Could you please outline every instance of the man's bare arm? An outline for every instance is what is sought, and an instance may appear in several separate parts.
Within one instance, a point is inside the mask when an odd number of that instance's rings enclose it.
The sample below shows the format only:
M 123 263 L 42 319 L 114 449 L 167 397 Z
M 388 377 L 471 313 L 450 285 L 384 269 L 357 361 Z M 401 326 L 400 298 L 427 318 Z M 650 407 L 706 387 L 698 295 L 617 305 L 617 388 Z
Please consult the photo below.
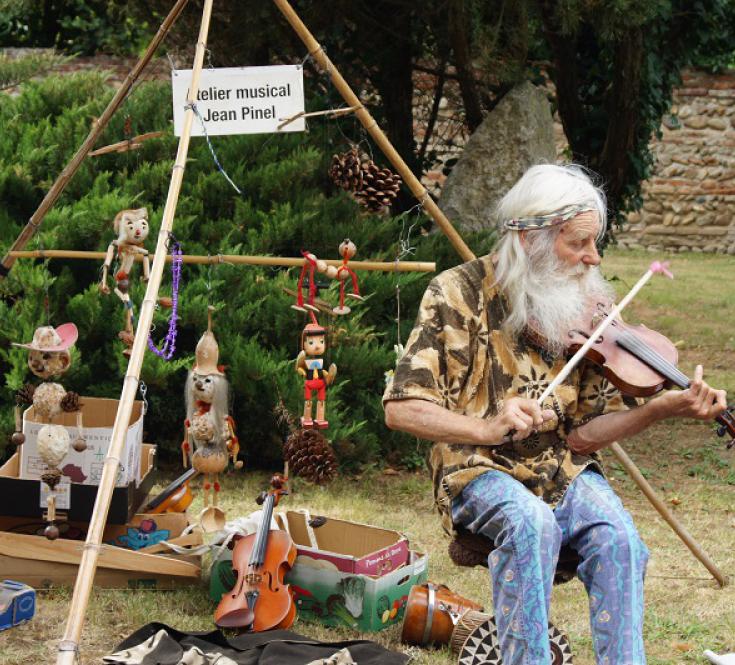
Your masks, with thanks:
M 534 400 L 519 398 L 513 398 L 505 403 L 500 414 L 492 419 L 481 419 L 456 413 L 431 402 L 419 399 L 393 400 L 385 404 L 385 424 L 391 429 L 407 432 L 421 438 L 433 441 L 446 441 L 454 443 L 478 445 L 499 445 L 503 439 L 511 430 L 515 431 L 514 439 L 518 440 L 526 437 L 545 421 L 555 417 L 553 411 L 542 410 Z
M 572 431 L 568 438 L 568 444 L 572 450 L 581 454 L 588 454 L 605 447 L 616 441 L 632 436 L 642 431 L 655 422 L 672 417 L 685 417 L 706 420 L 713 419 L 727 408 L 726 395 L 725 391 L 712 389 L 702 378 L 703 372 L 701 364 L 695 370 L 694 378 L 689 388 L 682 391 L 675 390 L 669 391 L 639 407 L 632 410 L 612 413 L 597 417 Z

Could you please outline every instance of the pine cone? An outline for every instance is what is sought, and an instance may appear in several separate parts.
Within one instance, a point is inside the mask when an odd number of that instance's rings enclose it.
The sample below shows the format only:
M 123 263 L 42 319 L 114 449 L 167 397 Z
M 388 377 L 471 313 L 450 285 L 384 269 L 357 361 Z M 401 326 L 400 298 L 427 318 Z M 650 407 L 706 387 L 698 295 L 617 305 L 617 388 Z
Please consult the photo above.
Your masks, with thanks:
M 67 391 L 65 396 L 61 399 L 61 407 L 63 411 L 68 412 L 75 412 L 80 410 L 80 404 L 79 397 L 78 393 L 71 391 Z
M 362 188 L 355 193 L 358 201 L 372 212 L 379 212 L 391 204 L 398 194 L 402 181 L 400 177 L 389 169 L 380 169 L 371 159 L 362 164 L 363 173 L 362 178 Z
M 337 473 L 337 461 L 333 451 L 325 437 L 317 429 L 298 429 L 288 437 L 284 446 L 284 459 L 288 462 L 291 473 L 316 484 L 325 484 L 333 480 Z
M 332 162 L 328 172 L 329 176 L 337 186 L 345 190 L 353 193 L 359 191 L 363 185 L 362 181 L 363 173 L 359 151 L 357 147 L 353 146 L 350 150 L 340 155 L 333 155 Z
M 33 396 L 35 391 L 35 387 L 31 384 L 26 384 L 17 391 L 15 397 L 17 406 L 22 406 L 28 404 L 32 404 L 33 400 Z

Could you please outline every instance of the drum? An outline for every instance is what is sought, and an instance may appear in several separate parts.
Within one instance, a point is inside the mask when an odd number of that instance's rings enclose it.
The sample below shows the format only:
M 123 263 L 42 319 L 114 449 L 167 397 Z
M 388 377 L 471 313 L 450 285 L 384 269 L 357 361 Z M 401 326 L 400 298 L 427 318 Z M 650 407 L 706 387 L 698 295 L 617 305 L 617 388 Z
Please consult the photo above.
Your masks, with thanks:
M 497 635 L 497 630 L 492 616 L 486 613 L 470 610 L 461 616 L 452 633 L 450 642 L 452 651 L 458 655 L 458 665 L 503 665 Z M 553 624 L 549 623 L 548 629 L 552 659 L 552 665 L 573 665 L 571 649 L 566 636 L 557 629 Z
M 444 585 L 436 585 L 430 582 L 423 585 L 416 585 L 411 588 L 408 598 L 402 626 L 401 641 L 406 644 L 425 646 L 432 644 L 439 646 L 449 643 L 455 625 L 460 616 L 470 610 L 482 610 L 481 606 L 468 599 L 454 593 Z

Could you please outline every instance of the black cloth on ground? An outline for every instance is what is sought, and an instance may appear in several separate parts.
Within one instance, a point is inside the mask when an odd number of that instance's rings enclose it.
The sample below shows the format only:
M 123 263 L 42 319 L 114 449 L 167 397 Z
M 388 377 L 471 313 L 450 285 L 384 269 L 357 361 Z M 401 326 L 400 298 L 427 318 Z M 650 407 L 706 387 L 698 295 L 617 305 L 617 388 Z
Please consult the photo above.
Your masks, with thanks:
M 320 642 L 288 630 L 275 630 L 257 633 L 246 633 L 229 639 L 218 630 L 199 633 L 186 633 L 157 622 L 153 622 L 142 627 L 117 646 L 115 653 L 137 646 L 154 636 L 161 630 L 165 630 L 171 639 L 161 642 L 159 648 L 144 659 L 140 665 L 176 665 L 185 651 L 194 646 L 205 652 L 217 652 L 233 660 L 239 665 L 303 665 L 312 661 L 332 656 L 335 652 L 346 647 L 358 665 L 403 665 L 408 662 L 409 656 L 388 650 L 374 642 L 366 640 L 348 640 L 328 643 Z M 106 656 L 104 663 L 115 663 Z

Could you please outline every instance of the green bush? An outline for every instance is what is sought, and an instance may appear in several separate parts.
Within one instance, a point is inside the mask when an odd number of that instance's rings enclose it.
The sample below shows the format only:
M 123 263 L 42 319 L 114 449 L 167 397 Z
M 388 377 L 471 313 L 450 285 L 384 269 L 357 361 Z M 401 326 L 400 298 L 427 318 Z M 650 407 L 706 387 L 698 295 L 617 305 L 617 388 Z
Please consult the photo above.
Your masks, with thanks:
M 426 233 L 427 220 L 414 212 L 404 218 L 365 214 L 346 194 L 337 191 L 326 176 L 330 155 L 348 147 L 344 134 L 324 121 L 305 134 L 217 137 L 212 139 L 220 161 L 244 193 L 239 197 L 216 169 L 204 139 L 193 138 L 173 231 L 187 254 L 235 254 L 299 256 L 302 247 L 326 258 L 336 258 L 338 244 L 348 235 L 358 246 L 357 259 L 394 260 L 402 225 L 418 222 L 412 237 L 417 252 L 408 259 L 437 261 L 441 270 L 459 261 L 441 233 Z M 147 352 L 141 376 L 147 386 L 150 408 L 146 421 L 146 437 L 174 459 L 182 436 L 184 379 L 197 341 L 206 326 L 206 303 L 217 305 L 215 331 L 232 389 L 234 418 L 249 465 L 276 465 L 283 435 L 272 412 L 280 396 L 295 414 L 301 409 L 302 384 L 293 366 L 305 317 L 289 308 L 292 301 L 283 288 L 295 288 L 298 271 L 245 266 L 187 266 L 183 268 L 176 358 L 170 364 Z M 0 366 L 6 378 L 0 420 L 2 447 L 12 429 L 12 393 L 29 378 L 24 351 L 8 345 L 12 341 L 29 340 L 36 326 L 46 324 L 45 292 L 48 288 L 51 324 L 74 320 L 80 331 L 74 365 L 64 379 L 65 386 L 87 396 L 119 397 L 126 363 L 116 336 L 123 324 L 123 310 L 115 295 L 103 297 L 97 291 L 100 263 L 88 261 L 18 261 L 0 287 Z M 405 342 L 430 275 L 360 273 L 360 286 L 368 302 L 354 306 L 352 315 L 331 320 L 328 359 L 339 367 L 338 379 L 328 394 L 329 435 L 346 470 L 385 461 L 415 465 L 418 455 L 415 439 L 386 430 L 380 400 L 386 371 L 394 366 L 393 346 L 397 340 L 395 286 L 401 287 L 401 338 Z M 148 206 L 152 230 L 147 245 L 152 251 L 161 219 L 177 144 L 170 127 L 171 106 L 169 85 L 143 83 L 113 120 L 98 146 L 123 138 L 125 116 L 131 116 L 134 133 L 166 129 L 165 137 L 144 143 L 142 150 L 87 159 L 43 224 L 42 233 L 29 247 L 105 250 L 113 235 L 110 221 L 121 208 Z M 103 76 L 85 74 L 28 83 L 17 97 L 0 96 L 0 197 L 0 249 L 6 250 L 113 94 Z M 163 340 L 167 311 L 155 313 L 153 340 Z M 140 304 L 145 288 L 134 277 L 131 290 L 133 301 Z M 467 239 L 478 253 L 488 248 L 492 238 Z M 336 303 L 335 283 L 321 297 Z M 170 275 L 167 268 L 161 294 L 170 294 Z M 349 132 L 355 121 L 342 121 L 343 132 Z

